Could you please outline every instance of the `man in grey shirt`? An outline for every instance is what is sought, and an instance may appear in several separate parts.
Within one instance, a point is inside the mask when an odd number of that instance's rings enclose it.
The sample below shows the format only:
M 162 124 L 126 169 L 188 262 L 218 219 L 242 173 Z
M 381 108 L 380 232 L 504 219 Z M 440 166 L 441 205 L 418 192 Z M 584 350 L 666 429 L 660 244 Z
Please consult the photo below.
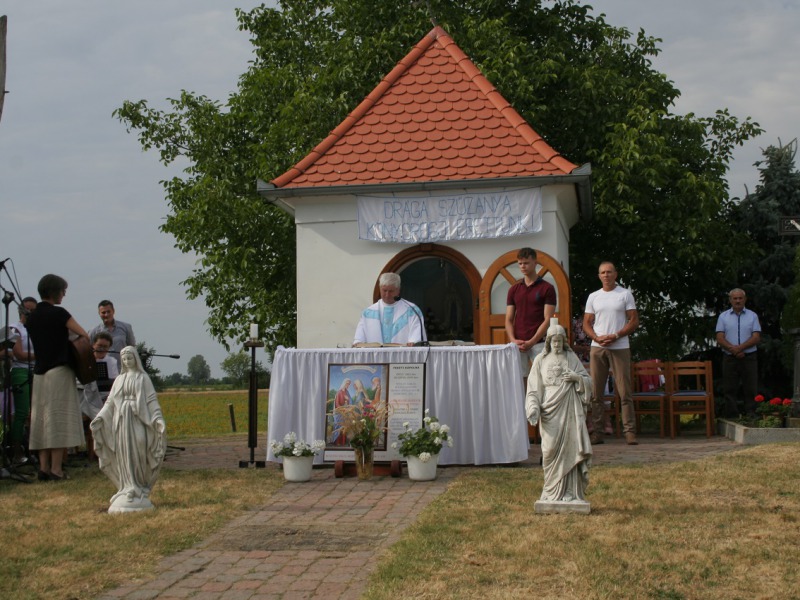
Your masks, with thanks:
M 111 354 L 120 365 L 120 356 L 119 352 L 126 346 L 135 346 L 136 342 L 132 327 L 130 324 L 115 319 L 115 310 L 112 302 L 106 299 L 99 302 L 98 309 L 102 324 L 95 327 L 88 333 L 93 344 L 96 334 L 102 330 L 110 334 L 113 340 L 111 348 Z

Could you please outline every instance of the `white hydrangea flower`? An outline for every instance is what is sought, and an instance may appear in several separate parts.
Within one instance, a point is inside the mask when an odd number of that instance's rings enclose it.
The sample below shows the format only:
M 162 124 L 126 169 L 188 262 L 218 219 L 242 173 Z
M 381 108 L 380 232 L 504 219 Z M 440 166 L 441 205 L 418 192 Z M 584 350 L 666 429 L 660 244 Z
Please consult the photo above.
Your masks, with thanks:
M 297 441 L 297 434 L 294 432 L 288 432 L 284 437 L 284 442 L 287 446 L 292 444 Z
M 431 431 L 439 431 L 440 429 L 440 424 L 437 422 L 432 422 L 431 424 L 430 422 L 430 427 Z
M 421 462 L 425 463 L 429 461 L 431 457 L 431 454 L 427 452 L 422 452 L 418 457 Z
M 443 434 L 449 433 L 450 429 L 448 425 L 441 425 L 440 430 Z
M 449 438 L 447 443 L 448 447 L 453 447 L 453 441 L 452 437 L 450 438 Z
M 425 417 L 424 417 L 423 421 L 425 424 L 429 424 L 431 421 L 431 417 L 427 416 Z
M 443 442 L 442 443 L 442 439 L 440 437 L 436 437 L 433 441 L 437 446 L 441 446 Z
M 324 450 L 325 446 L 325 441 L 321 440 L 317 440 L 313 442 L 311 447 L 313 454 L 317 454 L 323 450 Z

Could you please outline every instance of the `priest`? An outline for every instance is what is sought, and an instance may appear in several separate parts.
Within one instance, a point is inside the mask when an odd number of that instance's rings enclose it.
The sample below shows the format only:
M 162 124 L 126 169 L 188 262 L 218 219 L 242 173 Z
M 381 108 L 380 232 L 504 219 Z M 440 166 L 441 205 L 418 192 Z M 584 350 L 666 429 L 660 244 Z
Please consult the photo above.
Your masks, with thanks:
M 416 305 L 400 297 L 401 277 L 395 273 L 384 273 L 379 277 L 380 300 L 367 308 L 363 311 L 357 327 L 353 345 L 356 346 L 361 344 L 404 345 L 411 346 L 419 342 L 426 341 L 422 312 Z

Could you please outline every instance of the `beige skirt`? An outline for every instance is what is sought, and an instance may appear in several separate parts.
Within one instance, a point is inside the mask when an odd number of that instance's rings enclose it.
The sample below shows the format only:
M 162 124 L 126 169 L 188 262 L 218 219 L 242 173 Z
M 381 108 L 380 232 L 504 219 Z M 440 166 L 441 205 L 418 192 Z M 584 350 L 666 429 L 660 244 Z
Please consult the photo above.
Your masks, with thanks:
M 31 423 L 29 448 L 33 450 L 67 448 L 79 446 L 84 443 L 84 437 L 81 410 L 74 372 L 67 365 L 51 369 L 44 374 L 34 376 L 31 410 Z

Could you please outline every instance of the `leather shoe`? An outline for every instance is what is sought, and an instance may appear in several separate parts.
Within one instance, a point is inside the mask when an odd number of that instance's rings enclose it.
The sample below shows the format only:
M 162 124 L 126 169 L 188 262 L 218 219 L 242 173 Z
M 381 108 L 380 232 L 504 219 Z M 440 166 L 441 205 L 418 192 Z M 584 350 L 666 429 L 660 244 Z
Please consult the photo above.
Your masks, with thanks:
M 604 444 L 604 440 L 601 435 L 593 434 L 590 437 L 590 441 L 592 445 L 595 445 Z
M 638 445 L 638 442 L 634 433 L 628 432 L 629 433 L 625 433 L 625 437 L 627 445 Z

